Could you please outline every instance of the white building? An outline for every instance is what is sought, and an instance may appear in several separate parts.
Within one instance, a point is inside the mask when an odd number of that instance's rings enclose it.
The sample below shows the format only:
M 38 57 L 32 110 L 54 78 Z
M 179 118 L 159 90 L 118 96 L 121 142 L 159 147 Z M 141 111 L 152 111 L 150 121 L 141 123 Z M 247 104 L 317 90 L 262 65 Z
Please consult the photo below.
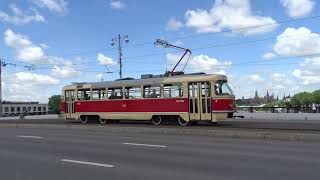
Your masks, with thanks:
M 5 116 L 13 116 L 27 113 L 33 115 L 37 115 L 48 114 L 48 104 L 41 104 L 38 102 L 19 102 L 7 101 L 3 101 L 2 104 L 2 115 Z

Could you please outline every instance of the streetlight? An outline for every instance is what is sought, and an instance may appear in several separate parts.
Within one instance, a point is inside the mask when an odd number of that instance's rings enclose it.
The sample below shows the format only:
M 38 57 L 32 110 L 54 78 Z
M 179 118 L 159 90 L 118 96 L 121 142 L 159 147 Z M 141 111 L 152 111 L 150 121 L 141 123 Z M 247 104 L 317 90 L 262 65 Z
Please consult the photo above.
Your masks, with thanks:
M 122 78 L 122 46 L 123 40 L 125 43 L 129 43 L 128 35 L 121 36 L 119 33 L 118 37 L 112 39 L 110 44 L 112 45 L 110 46 L 114 46 L 117 42 L 118 46 L 118 50 L 119 58 L 118 56 L 119 60 L 120 69 L 119 74 L 121 80 Z

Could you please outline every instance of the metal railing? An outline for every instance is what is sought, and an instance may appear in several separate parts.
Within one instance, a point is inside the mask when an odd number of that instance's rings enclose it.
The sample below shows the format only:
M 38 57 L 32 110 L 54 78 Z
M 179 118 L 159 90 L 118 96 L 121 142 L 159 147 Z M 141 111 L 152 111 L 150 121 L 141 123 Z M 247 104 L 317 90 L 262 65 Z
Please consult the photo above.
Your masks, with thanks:
M 312 107 L 303 107 L 305 106 L 299 107 L 283 107 L 273 106 L 263 107 L 251 106 L 247 106 L 245 107 L 236 107 L 236 111 L 239 112 L 243 111 L 252 113 L 259 112 L 279 113 L 320 113 L 320 107 L 316 107 L 315 111 Z

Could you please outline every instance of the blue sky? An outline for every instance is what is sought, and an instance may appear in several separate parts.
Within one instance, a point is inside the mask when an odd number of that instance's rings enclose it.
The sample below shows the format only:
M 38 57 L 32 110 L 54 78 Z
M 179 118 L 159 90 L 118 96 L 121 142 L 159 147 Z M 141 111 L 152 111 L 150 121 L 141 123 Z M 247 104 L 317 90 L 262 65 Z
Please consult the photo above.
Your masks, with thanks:
M 87 1 L 65 0 L 0 0 L 0 57 L 8 63 L 13 63 L 18 66 L 7 66 L 3 68 L 3 99 L 8 100 L 32 100 L 44 102 L 53 94 L 60 94 L 62 86 L 75 82 L 91 81 L 112 80 L 118 78 L 117 50 L 110 45 L 110 40 L 120 34 L 129 36 L 130 43 L 124 44 L 123 53 L 123 73 L 125 77 L 139 78 L 141 74 L 161 74 L 175 63 L 181 54 L 173 49 L 164 49 L 158 46 L 154 46 L 153 42 L 158 38 L 164 39 L 171 43 L 183 46 L 191 49 L 193 53 L 185 70 L 187 72 L 195 72 L 218 73 L 226 74 L 238 98 L 253 96 L 256 89 L 263 96 L 267 90 L 281 97 L 285 94 L 292 94 L 302 91 L 312 91 L 320 88 L 320 57 L 315 56 L 320 52 L 320 30 L 318 13 L 320 4 L 314 0 L 271 0 L 267 1 L 253 0 L 208 0 L 194 1 L 190 0 L 178 1 L 164 0 L 160 1 L 136 0 L 99 0 Z M 114 73 L 105 73 L 107 69 L 105 65 Z M 25 67 L 31 65 L 35 68 L 29 70 Z

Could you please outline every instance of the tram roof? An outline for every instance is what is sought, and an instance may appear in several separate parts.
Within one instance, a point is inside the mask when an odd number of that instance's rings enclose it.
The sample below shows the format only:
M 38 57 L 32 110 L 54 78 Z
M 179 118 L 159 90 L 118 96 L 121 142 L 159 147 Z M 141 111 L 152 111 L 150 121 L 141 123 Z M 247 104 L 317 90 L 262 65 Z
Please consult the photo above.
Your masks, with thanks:
M 95 88 L 116 87 L 129 86 L 148 85 L 152 85 L 164 83 L 186 82 L 195 81 L 202 81 L 223 80 L 227 80 L 227 78 L 225 75 L 217 74 L 184 74 L 182 75 L 178 75 L 166 77 L 156 77 L 137 79 L 124 79 L 111 81 L 97 82 L 93 82 L 73 83 L 75 84 L 65 86 L 63 89 L 67 89 L 86 88 Z

